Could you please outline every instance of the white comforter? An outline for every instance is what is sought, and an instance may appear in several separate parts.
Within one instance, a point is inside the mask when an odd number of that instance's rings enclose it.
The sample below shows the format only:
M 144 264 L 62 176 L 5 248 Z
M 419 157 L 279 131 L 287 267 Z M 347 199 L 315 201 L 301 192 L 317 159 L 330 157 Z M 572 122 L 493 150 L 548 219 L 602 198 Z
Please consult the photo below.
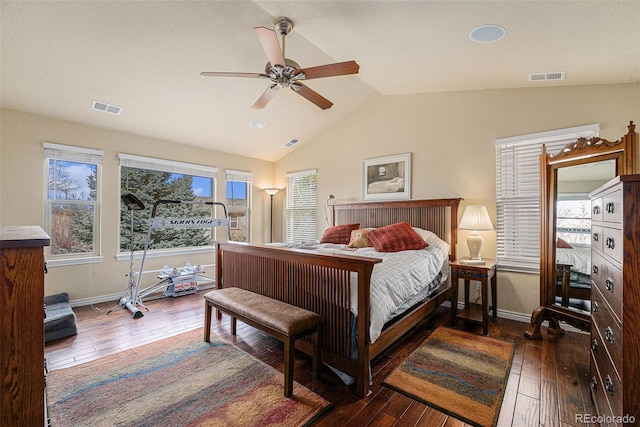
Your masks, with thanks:
M 570 271 L 578 272 L 586 275 L 590 275 L 591 265 L 591 249 L 590 245 L 573 244 L 573 249 L 560 248 L 556 248 L 556 262 L 567 264 L 572 266 Z
M 373 248 L 350 249 L 346 245 L 326 244 L 319 244 L 314 250 L 321 253 L 337 253 L 355 255 L 382 259 L 383 262 L 376 264 L 373 270 L 371 281 L 371 291 L 370 338 L 371 342 L 375 342 L 381 333 L 383 325 L 387 322 L 401 305 L 405 301 L 430 284 L 442 270 L 444 281 L 448 273 L 448 262 L 449 246 L 445 241 L 431 242 L 428 247 L 421 250 L 412 250 L 389 253 L 378 252 Z M 353 277 L 351 283 L 351 311 L 357 315 L 357 277 Z

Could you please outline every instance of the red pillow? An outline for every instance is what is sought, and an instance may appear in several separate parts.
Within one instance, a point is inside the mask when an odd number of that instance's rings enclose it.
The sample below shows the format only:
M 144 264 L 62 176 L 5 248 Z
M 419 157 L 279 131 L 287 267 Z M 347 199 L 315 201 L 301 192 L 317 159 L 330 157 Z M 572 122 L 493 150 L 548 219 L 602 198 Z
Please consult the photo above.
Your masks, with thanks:
M 570 243 L 558 237 L 557 240 L 557 248 L 562 248 L 571 249 L 573 248 Z
M 417 250 L 422 249 L 428 246 L 424 239 L 414 230 L 408 222 L 401 222 L 394 224 L 378 228 L 369 232 L 368 237 L 369 241 L 375 248 L 379 252 L 396 252 L 406 250 Z
M 333 226 L 326 229 L 320 241 L 320 243 L 348 244 L 351 236 L 351 231 L 359 229 L 359 224 L 342 224 L 344 225 Z

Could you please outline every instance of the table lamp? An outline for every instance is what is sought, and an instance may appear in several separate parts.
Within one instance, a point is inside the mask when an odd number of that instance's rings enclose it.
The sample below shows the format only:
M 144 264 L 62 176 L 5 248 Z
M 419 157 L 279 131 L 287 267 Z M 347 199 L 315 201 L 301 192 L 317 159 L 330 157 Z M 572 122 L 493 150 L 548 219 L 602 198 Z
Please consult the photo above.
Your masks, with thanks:
M 465 230 L 472 230 L 471 234 L 467 237 L 467 243 L 469 250 L 469 260 L 460 260 L 461 263 L 481 265 L 484 264 L 480 256 L 483 240 L 482 236 L 480 235 L 479 231 L 486 231 L 493 230 L 494 228 L 485 206 L 481 205 L 469 205 L 466 208 L 458 228 Z

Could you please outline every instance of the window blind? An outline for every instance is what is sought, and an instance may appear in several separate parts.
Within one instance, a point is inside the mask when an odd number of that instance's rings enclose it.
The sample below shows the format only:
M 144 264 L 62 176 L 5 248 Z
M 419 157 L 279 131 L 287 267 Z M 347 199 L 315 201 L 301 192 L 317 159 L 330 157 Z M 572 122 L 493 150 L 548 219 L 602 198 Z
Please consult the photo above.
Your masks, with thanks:
M 305 241 L 313 241 L 317 239 L 317 218 L 316 214 L 317 208 L 317 173 L 315 169 L 306 171 L 286 174 L 287 184 L 287 197 L 286 208 L 287 212 L 286 235 L 286 241 L 290 243 L 299 243 Z
M 253 174 L 251 172 L 239 171 L 228 169 L 225 170 L 226 176 L 226 180 L 229 181 L 234 181 L 247 182 L 251 183 L 253 178 Z
M 119 153 L 120 166 L 151 170 L 188 175 L 213 178 L 216 178 L 217 171 L 216 167 L 210 166 L 186 163 L 169 160 L 158 159 Z
M 540 188 L 539 157 L 545 144 L 547 153 L 554 154 L 567 144 L 581 137 L 590 137 L 597 136 L 599 125 L 590 125 L 500 139 L 496 140 L 496 192 L 497 214 L 497 255 L 501 268 L 516 271 L 539 272 L 540 240 Z
M 43 145 L 45 158 L 58 160 L 101 165 L 103 154 L 103 150 L 98 150 L 80 147 L 70 146 L 46 142 L 44 142 Z

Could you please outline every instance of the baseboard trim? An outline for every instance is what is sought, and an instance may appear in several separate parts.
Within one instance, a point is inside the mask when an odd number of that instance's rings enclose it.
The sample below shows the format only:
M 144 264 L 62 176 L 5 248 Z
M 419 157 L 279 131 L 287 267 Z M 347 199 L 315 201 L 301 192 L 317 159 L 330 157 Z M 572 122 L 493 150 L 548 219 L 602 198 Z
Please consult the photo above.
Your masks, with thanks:
M 117 294 L 112 294 L 89 298 L 72 300 L 70 303 L 71 307 L 77 307 L 86 306 L 109 302 L 112 302 L 115 306 L 123 295 L 123 293 L 119 293 Z M 158 292 L 150 295 L 145 298 L 145 301 L 156 300 L 154 299 L 165 298 L 163 294 L 164 290 L 159 290 Z M 215 288 L 215 283 L 211 283 L 204 285 L 200 285 L 200 290 L 204 290 L 211 289 Z

